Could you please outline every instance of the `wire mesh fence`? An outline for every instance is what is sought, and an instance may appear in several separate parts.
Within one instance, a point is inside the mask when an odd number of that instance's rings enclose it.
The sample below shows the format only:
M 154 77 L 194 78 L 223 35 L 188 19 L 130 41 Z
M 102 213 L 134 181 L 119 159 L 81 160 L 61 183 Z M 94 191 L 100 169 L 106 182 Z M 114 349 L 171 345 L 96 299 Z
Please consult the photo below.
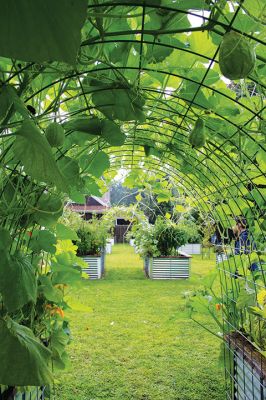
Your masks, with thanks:
M 220 280 L 222 314 L 224 342 L 225 376 L 228 399 L 243 400 L 259 400 L 266 399 L 266 363 L 265 359 L 266 341 L 266 321 L 265 258 L 265 252 L 256 250 L 255 246 L 246 246 L 247 241 L 249 240 L 247 235 L 246 243 L 243 242 L 239 250 L 238 246 L 239 244 L 236 239 L 233 246 L 224 246 L 220 245 L 217 250 L 216 262 Z

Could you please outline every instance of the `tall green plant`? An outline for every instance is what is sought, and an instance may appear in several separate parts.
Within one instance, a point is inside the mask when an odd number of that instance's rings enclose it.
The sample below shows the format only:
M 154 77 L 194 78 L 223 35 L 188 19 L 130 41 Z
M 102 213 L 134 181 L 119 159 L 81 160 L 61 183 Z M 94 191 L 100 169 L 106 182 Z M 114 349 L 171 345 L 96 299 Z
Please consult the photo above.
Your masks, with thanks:
M 168 219 L 164 218 L 158 217 L 154 225 L 147 223 L 140 223 L 134 226 L 131 235 L 134 239 L 134 244 L 139 254 L 145 257 L 168 256 L 174 255 L 178 255 L 178 248 L 187 242 L 187 234 L 185 230 L 173 222 Z

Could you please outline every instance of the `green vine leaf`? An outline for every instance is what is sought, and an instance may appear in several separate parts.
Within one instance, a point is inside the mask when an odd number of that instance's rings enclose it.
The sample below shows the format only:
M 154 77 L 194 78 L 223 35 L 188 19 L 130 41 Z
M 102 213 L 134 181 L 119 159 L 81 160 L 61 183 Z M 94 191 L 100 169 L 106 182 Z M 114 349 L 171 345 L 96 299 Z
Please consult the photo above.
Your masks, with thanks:
M 41 251 L 43 251 L 47 252 L 51 254 L 55 254 L 56 250 L 56 238 L 53 233 L 47 230 L 39 230 L 41 231 L 34 232 L 32 236 L 32 240 L 30 242 L 30 247 L 33 251 L 37 253 Z
M 1 361 L 0 366 L 0 380 L 3 385 L 16 386 L 43 386 L 41 385 L 52 383 L 52 375 L 48 366 L 51 356 L 51 354 L 49 350 L 41 344 L 30 329 L 15 322 L 9 318 L 6 320 L 0 320 L 0 340 L 1 344 L 0 349 L 0 357 Z
M 74 159 L 66 156 L 64 156 L 59 159 L 58 163 L 59 169 L 69 187 L 77 186 L 79 182 L 79 166 L 78 162 Z
M 126 121 L 137 120 L 141 122 L 145 122 L 145 115 L 143 112 L 143 107 L 145 103 L 145 99 L 140 95 L 135 92 L 129 88 L 125 89 L 118 88 L 116 89 L 111 89 L 94 92 L 92 96 L 92 100 L 98 110 L 102 112 L 105 116 L 111 120 L 117 119 L 121 121 Z
M 27 257 L 19 253 L 12 256 L 8 256 L 7 253 L 2 252 L 0 263 L 0 292 L 1 292 L 4 304 L 9 312 L 13 312 L 21 308 L 26 304 L 30 302 L 36 303 L 37 289 L 37 283 L 34 269 Z
M 58 223 L 56 226 L 56 235 L 58 239 L 63 240 L 78 240 L 78 236 L 77 236 L 76 232 L 67 226 L 63 225 L 65 224 Z
M 121 131 L 120 127 L 112 121 L 106 120 L 105 119 L 102 123 L 102 136 L 110 145 L 115 146 L 119 146 L 123 145 L 126 139 L 126 138 L 125 134 Z
M 63 61 L 71 64 L 75 63 L 77 54 L 80 44 L 81 36 L 80 31 L 85 20 L 87 8 L 87 0 L 76 0 L 73 2 L 66 0 L 47 0 L 44 2 L 41 0 L 28 0 L 26 8 L 24 0 L 11 0 L 7 3 L 3 2 L 1 5 L 0 24 L 0 55 L 26 61 L 33 61 L 37 62 L 50 61 Z
M 51 276 L 41 275 L 39 277 L 38 293 L 42 294 L 47 300 L 53 302 L 58 303 L 62 301 L 63 299 L 63 294 L 61 290 L 57 288 L 52 285 Z
M 47 140 L 34 123 L 29 120 L 25 120 L 19 130 L 15 132 L 16 138 L 13 146 L 13 150 L 16 158 L 18 160 L 23 164 L 25 172 L 33 178 L 41 182 L 46 182 L 55 185 L 60 190 L 67 191 L 67 182 L 59 170 L 54 159 L 51 148 Z
M 71 120 L 64 125 L 65 129 L 74 131 L 83 132 L 94 136 L 95 135 L 101 135 L 102 126 L 101 121 L 99 118 L 95 117 L 91 118 L 87 116 L 84 116 L 84 117 Z
M 110 163 L 108 155 L 104 152 L 100 151 L 93 155 L 92 155 L 90 159 L 88 159 L 88 167 L 86 171 L 95 177 L 100 178 L 105 170 L 106 170 L 110 167 Z
M 38 202 L 36 206 L 35 211 L 32 217 L 35 222 L 41 226 L 50 227 L 56 224 L 57 221 L 63 212 L 63 203 L 61 199 L 56 195 L 47 193 L 43 193 Z

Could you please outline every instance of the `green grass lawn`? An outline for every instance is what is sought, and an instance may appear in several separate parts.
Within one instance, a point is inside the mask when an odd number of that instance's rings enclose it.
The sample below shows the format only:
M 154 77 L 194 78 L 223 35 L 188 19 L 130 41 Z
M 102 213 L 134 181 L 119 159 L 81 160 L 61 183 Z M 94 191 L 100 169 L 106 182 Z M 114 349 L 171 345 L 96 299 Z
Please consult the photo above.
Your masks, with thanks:
M 74 293 L 73 297 L 78 301 L 93 308 L 91 313 L 70 311 L 69 315 L 72 329 L 73 341 L 69 347 L 71 366 L 59 374 L 56 390 L 57 397 L 61 400 L 186 400 L 225 400 L 223 375 L 223 371 L 218 365 L 219 341 L 188 318 L 184 308 L 185 301 L 182 297 L 182 291 L 200 286 L 202 277 L 215 265 L 213 255 L 211 260 L 202 260 L 200 256 L 194 256 L 192 262 L 192 276 L 189 280 L 169 281 L 153 281 L 145 278 L 142 269 L 142 261 L 129 245 L 115 245 L 112 255 L 107 256 L 106 277 L 98 281 L 87 281 L 85 288 Z M 214 327 L 206 316 L 201 319 L 209 328 Z

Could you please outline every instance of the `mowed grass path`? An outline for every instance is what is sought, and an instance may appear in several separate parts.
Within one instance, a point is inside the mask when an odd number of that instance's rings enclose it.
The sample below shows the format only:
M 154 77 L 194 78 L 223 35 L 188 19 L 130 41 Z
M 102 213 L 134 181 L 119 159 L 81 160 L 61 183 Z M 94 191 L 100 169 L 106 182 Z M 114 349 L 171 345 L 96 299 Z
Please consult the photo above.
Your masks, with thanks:
M 182 292 L 200 285 L 202 277 L 214 266 L 214 260 L 201 260 L 201 256 L 194 256 L 192 262 L 192 276 L 189 280 L 169 281 L 153 281 L 145 278 L 142 269 L 142 261 L 129 245 L 115 245 L 112 255 L 107 256 L 106 276 L 103 280 L 86 282 L 86 287 L 73 294 L 74 299 L 92 308 L 92 313 L 70 311 L 69 315 L 73 337 L 73 341 L 69 348 L 72 366 L 58 375 L 59 383 L 56 390 L 57 398 L 61 400 L 211 400 L 225 400 L 223 370 L 218 367 L 219 341 L 188 318 L 184 308 L 185 301 L 182 297 Z M 211 329 L 213 323 L 206 316 L 200 320 Z

